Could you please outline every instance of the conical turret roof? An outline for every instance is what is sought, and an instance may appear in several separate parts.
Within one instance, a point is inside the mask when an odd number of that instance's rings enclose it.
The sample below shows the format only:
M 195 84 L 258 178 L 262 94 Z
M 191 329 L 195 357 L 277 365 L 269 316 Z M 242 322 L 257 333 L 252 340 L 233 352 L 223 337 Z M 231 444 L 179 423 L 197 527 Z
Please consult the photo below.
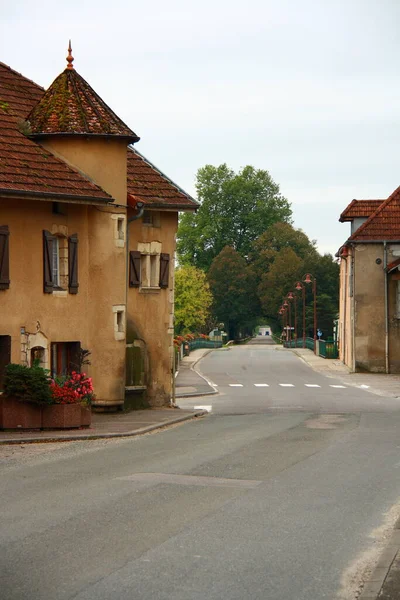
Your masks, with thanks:
M 69 63 L 66 69 L 57 77 L 31 112 L 28 117 L 32 137 L 38 137 L 50 135 L 88 135 L 126 138 L 130 143 L 137 142 L 140 138 L 114 113 L 85 80 L 72 66 L 73 59 L 71 53 L 67 59 Z

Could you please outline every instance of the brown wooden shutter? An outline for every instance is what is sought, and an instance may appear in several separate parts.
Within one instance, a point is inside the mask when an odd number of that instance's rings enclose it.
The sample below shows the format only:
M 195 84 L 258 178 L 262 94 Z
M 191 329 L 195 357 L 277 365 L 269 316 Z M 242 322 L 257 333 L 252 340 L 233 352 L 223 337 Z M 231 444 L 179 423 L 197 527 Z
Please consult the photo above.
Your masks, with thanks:
M 69 289 L 69 293 L 73 294 L 77 294 L 79 286 L 78 279 L 78 238 L 77 234 L 74 234 L 68 238 L 68 267 Z
M 52 268 L 53 252 L 53 244 L 55 237 L 49 231 L 43 230 L 43 256 L 44 278 L 44 293 L 52 293 L 54 287 L 53 272 Z
M 129 281 L 129 287 L 139 287 L 140 283 L 140 273 L 141 253 L 138 251 L 130 251 L 130 258 Z
M 0 226 L 0 290 L 8 289 L 10 287 L 9 270 L 9 230 L 8 226 Z
M 159 284 L 161 288 L 167 288 L 169 284 L 169 272 L 170 256 L 169 254 L 161 253 L 160 258 L 160 282 Z

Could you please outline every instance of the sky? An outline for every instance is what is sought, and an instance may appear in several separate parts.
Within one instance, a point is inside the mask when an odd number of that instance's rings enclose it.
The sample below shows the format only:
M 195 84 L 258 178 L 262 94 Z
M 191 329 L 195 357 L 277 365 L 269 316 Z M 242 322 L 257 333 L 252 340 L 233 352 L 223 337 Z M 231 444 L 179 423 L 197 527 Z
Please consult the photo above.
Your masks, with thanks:
M 349 223 L 338 223 L 339 215 L 353 198 L 386 198 L 400 183 L 400 117 L 399 38 L 400 8 L 399 0 L 186 0 L 95 0 L 72 0 L 57 3 L 51 0 L 1 2 L 0 60 L 46 88 L 66 66 L 68 41 L 71 37 L 75 68 L 114 111 L 142 138 L 136 148 L 181 187 L 194 196 L 196 171 L 206 164 L 227 164 L 236 171 L 248 164 L 268 170 L 292 206 L 295 226 L 317 241 L 318 251 L 335 253 L 349 235 Z

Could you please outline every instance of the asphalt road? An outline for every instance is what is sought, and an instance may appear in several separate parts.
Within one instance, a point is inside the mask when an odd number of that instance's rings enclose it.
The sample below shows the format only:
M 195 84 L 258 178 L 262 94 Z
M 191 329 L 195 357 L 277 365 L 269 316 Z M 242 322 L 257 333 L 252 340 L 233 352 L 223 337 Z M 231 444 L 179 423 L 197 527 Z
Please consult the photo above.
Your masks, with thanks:
M 247 600 L 288 600 L 353 599 L 373 547 L 379 547 L 383 532 L 397 514 L 396 504 L 400 495 L 400 417 L 398 401 L 374 395 L 363 389 L 333 386 L 341 383 L 317 374 L 292 353 L 269 346 L 246 346 L 213 353 L 202 361 L 200 370 L 217 384 L 221 394 L 206 398 L 213 410 L 208 417 L 141 438 L 0 449 L 0 600 Z M 185 407 L 200 403 L 196 400 L 185 400 Z

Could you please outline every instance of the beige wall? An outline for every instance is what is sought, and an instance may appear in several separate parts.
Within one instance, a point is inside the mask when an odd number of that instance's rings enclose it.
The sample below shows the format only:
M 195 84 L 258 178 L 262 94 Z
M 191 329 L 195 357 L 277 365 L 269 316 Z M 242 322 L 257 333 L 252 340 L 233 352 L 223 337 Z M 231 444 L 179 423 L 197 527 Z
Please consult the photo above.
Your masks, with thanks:
M 127 199 L 127 142 L 116 139 L 101 139 L 93 137 L 79 136 L 75 138 L 61 137 L 51 137 L 39 142 L 47 149 L 83 173 L 112 196 L 118 204 L 126 205 Z
M 175 246 L 178 217 L 176 212 L 161 212 L 160 219 L 160 227 L 150 227 L 142 224 L 142 220 L 134 221 L 130 226 L 130 250 L 138 250 L 138 244 L 157 241 L 161 243 L 161 252 L 170 254 L 170 270 L 169 285 L 168 289 L 144 290 L 140 288 L 128 288 L 128 307 L 127 342 L 131 343 L 136 339 L 143 339 L 146 344 L 149 368 L 147 373 L 148 399 L 151 405 L 158 406 L 169 403 L 171 396 L 172 382 L 171 369 L 173 334 L 173 324 L 172 315 L 173 311 L 174 265 Z
M 339 357 L 352 371 L 354 367 L 353 362 L 352 328 L 353 320 L 353 298 L 351 294 L 350 278 L 351 272 L 352 250 L 350 249 L 349 255 L 340 259 L 340 293 L 339 316 Z
M 115 340 L 113 304 L 125 304 L 125 249 L 115 246 L 114 231 L 115 222 L 107 209 L 103 208 L 73 204 L 67 205 L 67 215 L 52 215 L 52 203 L 41 201 L 0 200 L 0 224 L 10 226 L 10 289 L 0 291 L 0 335 L 12 335 L 12 362 L 22 363 L 21 341 L 26 341 L 21 334 L 21 327 L 25 328 L 27 333 L 35 334 L 40 330 L 42 339 L 47 340 L 49 349 L 51 342 L 79 341 L 82 347 L 90 350 L 92 363 L 88 370 L 93 377 L 95 392 L 99 400 L 110 402 L 124 401 L 124 382 L 125 340 Z M 43 292 L 43 248 L 42 233 L 44 229 L 65 235 L 78 234 L 79 244 L 79 292 L 75 295 L 64 292 L 48 294 Z

